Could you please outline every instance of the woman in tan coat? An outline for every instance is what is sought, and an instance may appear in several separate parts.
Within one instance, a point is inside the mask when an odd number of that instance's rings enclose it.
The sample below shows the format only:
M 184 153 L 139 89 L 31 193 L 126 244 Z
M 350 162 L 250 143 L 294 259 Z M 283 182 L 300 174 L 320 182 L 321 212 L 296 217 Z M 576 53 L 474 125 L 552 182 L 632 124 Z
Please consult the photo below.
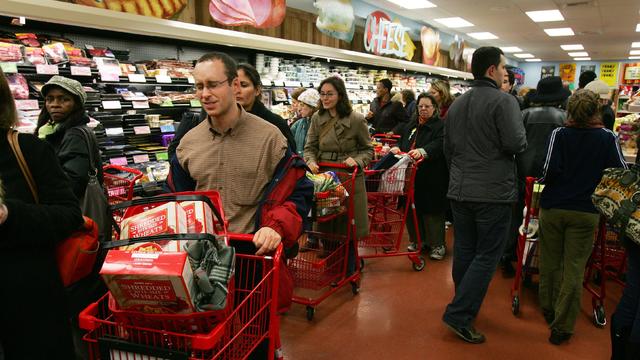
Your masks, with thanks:
M 336 77 L 329 77 L 320 83 L 320 110 L 313 115 L 307 137 L 307 141 L 304 150 L 304 157 L 310 169 L 316 174 L 319 170 L 318 163 L 324 162 L 341 163 L 351 167 L 357 167 L 358 171 L 353 194 L 354 199 L 355 233 L 358 238 L 368 235 L 369 230 L 368 225 L 367 202 L 363 170 L 373 158 L 373 148 L 365 119 L 363 115 L 352 110 L 343 80 Z M 350 252 L 349 273 L 353 272 L 355 265 L 354 257 Z M 346 225 L 331 224 L 335 230 L 341 229 L 340 233 L 346 233 Z

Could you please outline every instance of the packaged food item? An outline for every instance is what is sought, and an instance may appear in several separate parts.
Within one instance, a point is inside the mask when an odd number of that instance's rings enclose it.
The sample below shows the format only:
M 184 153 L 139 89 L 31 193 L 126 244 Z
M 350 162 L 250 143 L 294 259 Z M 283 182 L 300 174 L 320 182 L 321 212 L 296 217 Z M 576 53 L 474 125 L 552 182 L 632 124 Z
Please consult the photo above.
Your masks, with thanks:
M 8 83 L 14 99 L 20 100 L 29 99 L 29 88 L 26 78 L 21 74 L 12 74 L 6 76 Z
M 111 50 L 110 50 L 106 48 L 93 47 L 92 45 L 85 45 L 87 52 L 90 57 L 102 57 L 115 58 L 115 57 Z
M 18 40 L 24 45 L 30 47 L 40 47 L 41 45 L 40 41 L 38 39 L 37 35 L 33 33 L 16 33 L 15 35 Z
M 127 218 L 122 221 L 121 228 L 121 239 L 127 239 L 158 235 L 168 235 L 184 233 L 188 233 L 187 220 L 185 210 L 176 202 L 169 202 L 160 206 L 148 210 L 136 215 Z M 120 250 L 153 252 L 156 251 L 181 251 L 183 242 L 172 240 L 169 235 L 166 241 L 139 243 L 119 248 Z
M 163 313 L 177 314 L 184 313 L 191 313 L 195 311 L 192 298 L 194 290 L 193 274 L 186 252 L 157 252 L 153 253 L 132 251 L 110 250 L 107 255 L 100 273 L 120 309 L 154 314 Z
M 47 63 L 43 49 L 38 47 L 24 47 L 24 57 L 26 61 L 32 65 L 42 65 Z
M 18 63 L 22 62 L 22 46 L 20 45 L 0 42 L 0 62 L 14 62 Z
M 60 64 L 65 63 L 69 61 L 68 55 L 63 44 L 59 42 L 49 44 L 45 45 L 42 48 L 49 63 L 52 64 Z
M 181 205 L 186 212 L 188 233 L 204 233 L 215 234 L 214 225 L 214 218 L 210 207 L 205 203 L 201 201 L 186 201 L 181 203 Z

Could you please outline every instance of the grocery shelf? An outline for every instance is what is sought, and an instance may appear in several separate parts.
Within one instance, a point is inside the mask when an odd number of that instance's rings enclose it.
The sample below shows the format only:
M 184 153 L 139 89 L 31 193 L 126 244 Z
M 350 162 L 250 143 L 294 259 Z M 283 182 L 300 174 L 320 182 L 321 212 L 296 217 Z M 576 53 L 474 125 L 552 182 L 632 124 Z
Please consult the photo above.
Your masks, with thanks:
M 379 67 L 384 67 L 407 71 L 413 71 L 424 74 L 437 75 L 468 80 L 473 78 L 472 74 L 461 71 L 422 64 L 353 51 L 306 43 L 234 31 L 187 23 L 101 9 L 52 0 L 4 0 L 0 14 L 10 16 L 23 16 L 27 18 L 52 23 L 128 33 L 208 44 L 218 44 L 233 47 L 248 48 L 253 50 L 274 52 L 331 59 Z

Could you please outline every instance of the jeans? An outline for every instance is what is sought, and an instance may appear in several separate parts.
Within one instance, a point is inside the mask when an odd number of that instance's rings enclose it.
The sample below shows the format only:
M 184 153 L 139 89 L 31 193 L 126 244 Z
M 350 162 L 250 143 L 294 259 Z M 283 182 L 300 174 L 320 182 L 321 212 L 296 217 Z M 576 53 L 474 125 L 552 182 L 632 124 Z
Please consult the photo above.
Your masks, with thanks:
M 455 286 L 455 294 L 451 303 L 447 306 L 443 319 L 446 323 L 458 327 L 470 327 L 478 313 L 487 291 L 489 285 L 503 252 L 508 234 L 513 204 L 479 203 L 451 201 L 454 221 L 454 254 L 452 274 Z
M 594 234 L 599 222 L 600 215 L 586 212 L 557 209 L 541 209 L 539 214 L 540 232 L 540 240 L 539 269 L 540 273 L 539 292 L 540 305 L 544 313 L 554 314 L 554 321 L 550 324 L 551 329 L 564 333 L 573 333 L 576 320 L 580 310 L 585 266 L 592 251 L 594 239 Z
M 612 346 L 612 359 L 616 360 L 621 359 L 631 359 L 634 352 L 637 355 L 640 350 L 640 245 L 633 243 L 627 239 L 627 269 L 625 287 L 619 303 L 614 314 L 612 316 L 611 326 Z

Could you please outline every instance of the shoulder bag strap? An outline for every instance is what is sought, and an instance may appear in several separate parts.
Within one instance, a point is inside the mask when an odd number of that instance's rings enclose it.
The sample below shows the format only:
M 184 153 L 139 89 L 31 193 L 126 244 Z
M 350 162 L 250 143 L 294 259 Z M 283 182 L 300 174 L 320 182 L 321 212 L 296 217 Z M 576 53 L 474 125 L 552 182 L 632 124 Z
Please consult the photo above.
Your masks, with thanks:
M 95 143 L 92 138 L 90 134 L 88 132 L 90 131 L 87 127 L 83 126 L 78 127 L 78 128 L 82 133 L 85 139 L 88 151 L 88 154 L 91 168 L 92 168 L 96 175 L 97 175 L 98 171 L 97 168 L 95 161 L 94 154 L 93 150 L 96 148 Z
M 39 203 L 39 198 L 33 177 L 26 161 L 21 150 L 18 140 L 18 132 L 14 130 L 10 130 L 7 134 L 7 138 L 10 146 L 17 160 L 18 164 L 25 179 L 29 187 L 33 197 L 36 203 Z

